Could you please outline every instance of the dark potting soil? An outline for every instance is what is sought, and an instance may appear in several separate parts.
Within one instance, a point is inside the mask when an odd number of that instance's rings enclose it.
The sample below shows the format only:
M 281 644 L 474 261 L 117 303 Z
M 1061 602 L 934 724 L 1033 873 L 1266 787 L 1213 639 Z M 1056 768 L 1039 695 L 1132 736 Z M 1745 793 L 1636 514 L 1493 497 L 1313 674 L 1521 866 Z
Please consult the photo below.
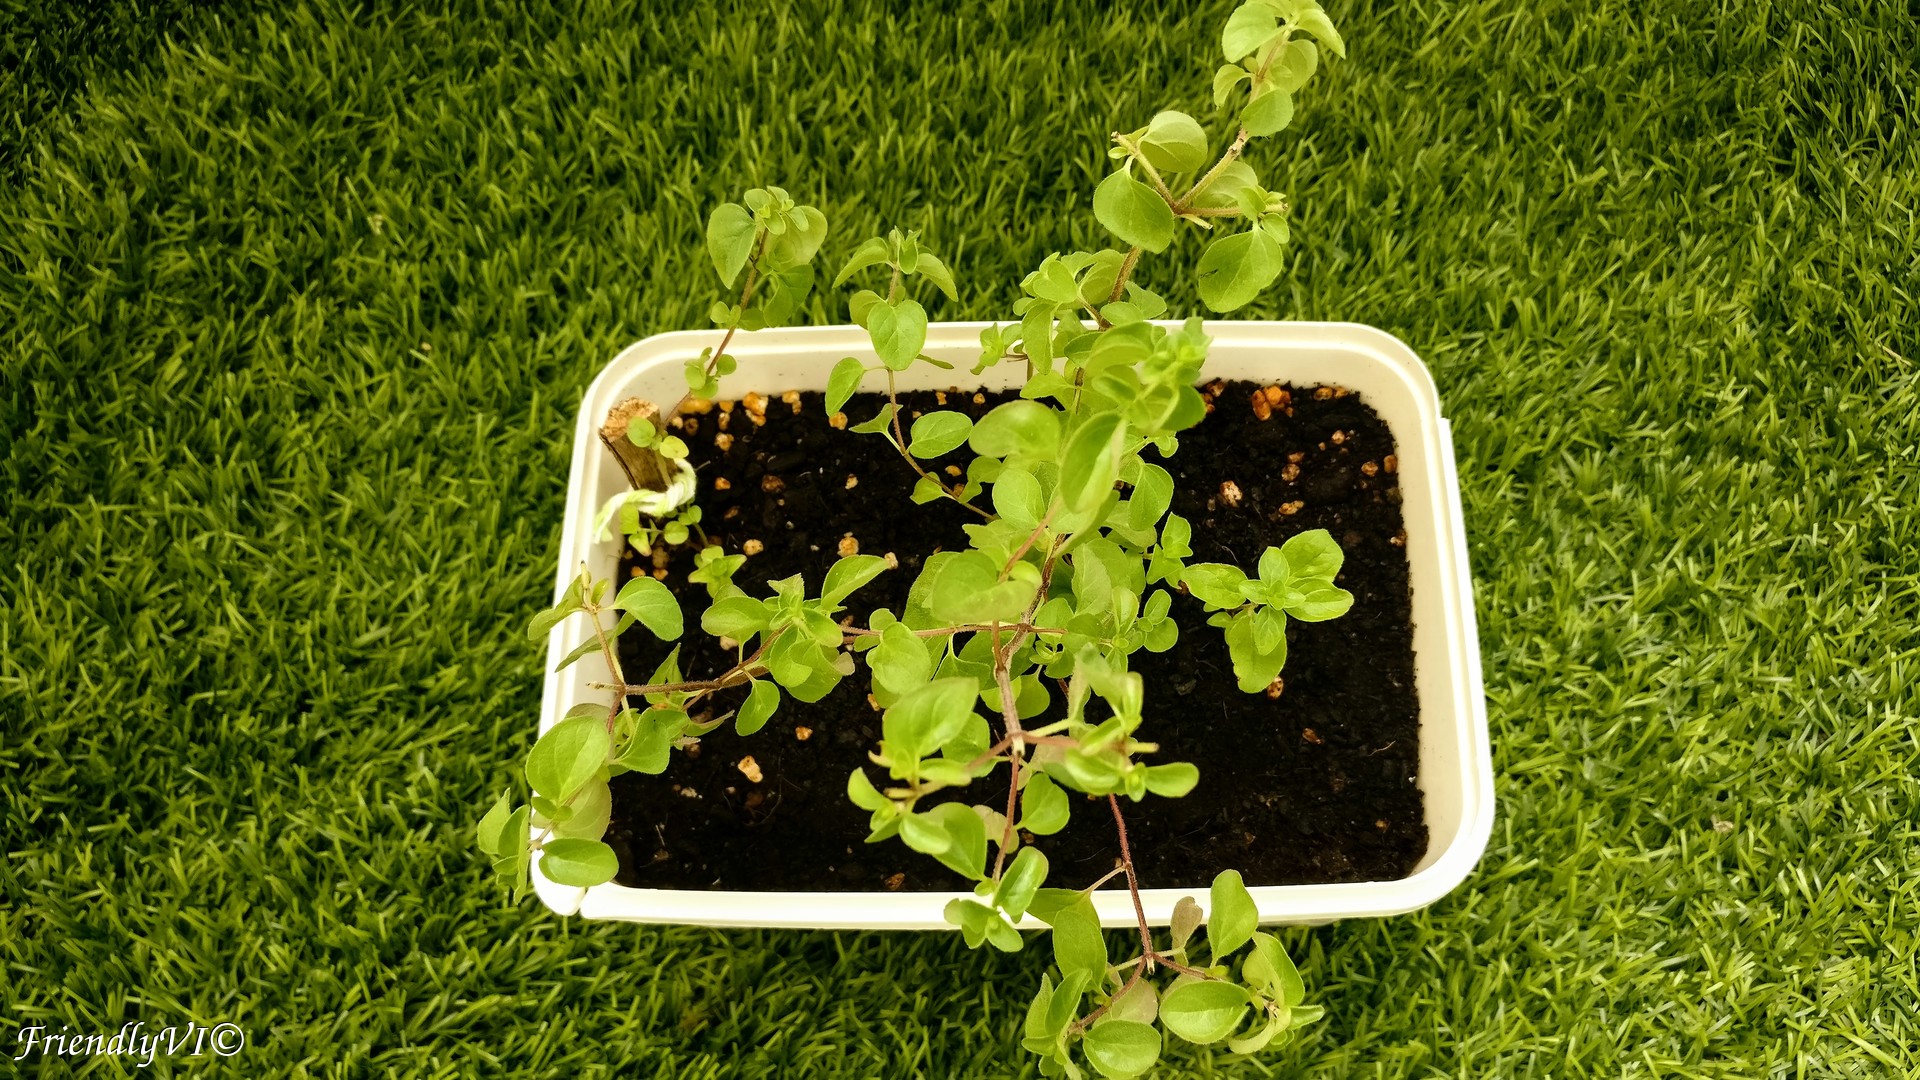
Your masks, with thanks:
M 1356 596 L 1349 614 L 1322 624 L 1289 623 L 1289 652 L 1278 697 L 1238 691 L 1220 629 L 1209 626 L 1198 600 L 1175 596 L 1179 644 L 1165 654 L 1135 653 L 1149 703 L 1139 737 L 1162 746 L 1149 760 L 1193 762 L 1202 781 L 1186 798 L 1121 801 L 1141 881 L 1151 887 L 1204 888 L 1220 869 L 1238 868 L 1249 884 L 1327 883 L 1404 878 L 1424 853 L 1428 835 L 1417 781 L 1418 737 L 1408 570 L 1391 432 L 1358 397 L 1333 388 L 1287 388 L 1291 399 L 1261 420 L 1251 402 L 1254 383 L 1211 383 L 1215 408 L 1164 464 L 1177 481 L 1172 509 L 1193 523 L 1193 561 L 1231 562 L 1251 571 L 1263 550 L 1301 531 L 1326 527 L 1347 554 L 1338 582 Z M 883 787 L 887 778 L 866 756 L 880 738 L 880 716 L 867 699 L 869 672 L 862 658 L 855 673 L 817 704 L 785 697 L 767 727 L 744 739 L 724 724 L 658 774 L 615 778 L 609 841 L 620 857 L 619 883 L 633 887 L 781 891 L 945 890 L 968 887 L 956 874 L 895 841 L 866 845 L 867 815 L 846 799 L 847 775 L 861 766 Z M 948 500 L 918 507 L 909 500 L 915 473 L 883 439 L 830 427 L 819 394 L 768 401 L 762 426 L 739 404 L 685 420 L 708 535 L 731 552 L 755 550 L 734 581 L 760 595 L 767 581 L 803 572 L 811 595 L 849 537 L 863 554 L 895 555 L 900 564 L 851 597 L 847 611 L 863 624 L 878 606 L 899 611 L 926 554 L 964 546 L 968 512 Z M 1115 865 L 1116 837 L 1106 801 L 1076 798 L 1069 827 L 1038 842 L 1053 866 L 1049 885 L 1089 884 Z M 724 671 L 735 659 L 696 627 L 708 600 L 703 586 L 685 582 L 694 556 L 691 546 L 672 553 L 667 580 L 688 616 L 681 661 L 689 679 Z M 979 417 L 1010 394 L 904 394 L 908 415 L 944 407 Z M 620 642 L 624 670 L 650 673 L 667 650 L 637 630 Z M 959 794 L 969 802 L 1004 805 L 1004 768 Z M 846 411 L 857 422 L 877 413 L 882 397 L 861 394 Z M 654 568 L 629 548 L 621 564 L 621 578 Z M 716 716 L 739 705 L 743 690 L 708 698 Z M 761 776 L 755 783 L 739 767 L 749 755 Z M 965 448 L 934 465 L 965 464 Z

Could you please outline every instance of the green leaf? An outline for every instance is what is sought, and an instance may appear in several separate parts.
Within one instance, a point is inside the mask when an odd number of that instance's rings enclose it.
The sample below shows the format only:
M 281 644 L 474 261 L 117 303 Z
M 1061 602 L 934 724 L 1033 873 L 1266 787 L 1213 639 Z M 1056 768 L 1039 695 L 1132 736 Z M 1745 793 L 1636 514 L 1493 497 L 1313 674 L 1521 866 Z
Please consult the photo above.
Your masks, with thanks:
M 1046 500 L 1039 481 L 1026 469 L 1009 468 L 1001 472 L 992 485 L 991 496 L 995 512 L 1004 520 L 1023 529 L 1031 529 L 1037 526 L 1046 513 Z
M 728 638 L 743 645 L 756 634 L 767 629 L 770 624 L 771 613 L 765 602 L 748 596 L 740 595 L 725 598 L 710 605 L 702 615 L 701 624 L 703 631 L 712 636 Z
M 1267 1047 L 1280 1034 L 1286 1031 L 1289 1026 L 1290 1016 L 1284 1012 L 1271 1014 L 1265 1023 L 1258 1031 L 1251 1035 L 1235 1037 L 1228 1040 L 1228 1048 L 1230 1052 L 1242 1055 L 1251 1055 Z
M 835 665 L 836 650 L 818 644 L 809 634 L 802 632 L 786 632 L 776 636 L 766 653 L 765 662 L 769 674 L 798 700 L 809 703 L 818 700 L 835 686 L 841 677 Z
M 787 229 L 779 235 L 769 237 L 765 251 L 766 263 L 790 271 L 802 267 L 811 262 L 827 235 L 828 224 L 823 213 L 812 206 L 797 206 L 790 212 Z M 808 290 L 811 288 L 812 274 L 809 268 L 806 278 Z
M 1019 455 L 1050 457 L 1059 449 L 1060 411 L 1030 400 L 1015 400 L 998 405 L 974 424 L 969 436 L 970 443 L 975 452 L 984 456 L 997 458 Z
M 850 801 L 860 808 L 870 811 L 878 811 L 893 805 L 882 793 L 877 790 L 863 770 L 857 769 L 850 774 L 848 784 L 848 794 Z
M 685 713 L 677 709 L 655 708 L 638 714 L 628 709 L 621 714 L 623 722 L 633 716 L 632 732 L 614 763 L 631 771 L 655 776 L 665 771 L 669 763 L 674 740 L 684 731 Z
M 915 300 L 902 298 L 899 302 L 879 302 L 868 312 L 865 324 L 877 355 L 889 369 L 900 371 L 910 367 L 924 347 L 927 331 L 927 318 L 924 310 Z
M 1147 1024 L 1153 1023 L 1158 1017 L 1159 996 L 1151 980 L 1144 978 L 1132 983 L 1131 988 L 1113 995 L 1108 1010 L 1098 1023 L 1113 1021 L 1131 1021 Z
M 1028 906 L 1028 914 L 1051 926 L 1061 911 L 1080 902 L 1085 894 L 1076 889 L 1046 888 L 1042 887 Z
M 952 843 L 951 837 L 930 814 L 909 813 L 902 816 L 899 821 L 901 840 L 916 851 L 937 857 L 945 853 Z
M 1022 847 L 1002 878 L 995 892 L 996 903 L 1012 918 L 1020 918 L 1047 877 L 1050 865 L 1043 853 L 1033 847 Z
M 957 290 L 951 272 L 945 264 L 931 253 L 923 251 L 919 253 L 915 268 L 916 272 L 928 279 L 950 300 L 957 301 Z
M 851 322 L 864 327 L 868 316 L 874 307 L 882 303 L 881 297 L 873 290 L 861 289 L 852 294 L 848 299 L 848 306 Z
M 1197 268 L 1197 288 L 1203 302 L 1216 313 L 1232 311 L 1252 301 L 1277 278 L 1284 267 L 1281 245 L 1263 230 L 1251 229 L 1214 240 L 1203 252 Z
M 946 497 L 949 493 L 945 487 L 931 475 L 922 475 L 917 478 L 914 488 L 910 493 L 910 500 L 917 505 L 925 505 Z
M 1200 207 L 1221 208 L 1237 206 L 1244 191 L 1259 188 L 1257 175 L 1245 161 L 1237 160 L 1211 174 L 1212 178 L 1204 189 L 1194 197 L 1193 204 Z
M 1182 560 L 1191 554 L 1191 525 L 1178 514 L 1169 514 L 1162 525 L 1158 543 L 1153 552 L 1147 576 L 1148 582 L 1155 583 L 1163 581 L 1176 582 L 1183 577 L 1185 570 Z
M 752 214 L 743 206 L 733 203 L 723 203 L 712 211 L 708 221 L 706 239 L 709 254 L 724 285 L 732 285 L 751 256 L 755 240 L 756 228 Z
M 1172 110 L 1160 112 L 1153 117 L 1140 140 L 1141 153 L 1154 168 L 1164 172 L 1181 173 L 1198 171 L 1208 163 L 1208 139 L 1200 125 L 1188 114 Z
M 1135 179 L 1124 170 L 1112 173 L 1097 187 L 1094 197 L 1095 216 L 1101 224 L 1126 244 L 1154 252 L 1163 251 L 1172 241 L 1174 220 L 1170 207 L 1153 188 Z
M 1236 9 L 1229 18 L 1222 31 L 1221 45 L 1226 61 L 1236 62 L 1254 53 L 1267 43 L 1279 31 L 1270 6 L 1261 0 L 1251 0 Z
M 840 558 L 827 573 L 820 598 L 829 606 L 836 606 L 887 569 L 886 559 L 871 555 L 854 555 Z
M 887 241 L 880 237 L 873 237 L 864 241 L 858 246 L 837 275 L 833 283 L 833 288 L 839 288 L 855 273 L 862 269 L 887 262 L 890 256 L 890 248 Z
M 1216 877 L 1211 887 L 1207 928 L 1210 948 L 1215 962 L 1219 962 L 1250 939 L 1258 924 L 1259 913 L 1237 870 L 1224 870 Z
M 780 702 L 779 688 L 771 682 L 763 680 L 754 680 L 747 698 L 736 715 L 735 727 L 738 734 L 744 736 L 750 735 L 761 729 L 772 716 Z
M 1198 768 L 1190 763 L 1177 762 L 1150 766 L 1146 773 L 1147 790 L 1161 797 L 1183 797 L 1193 789 L 1198 779 Z
M 934 681 L 908 694 L 883 713 L 883 737 L 892 756 L 915 759 L 932 754 L 961 731 L 972 711 L 978 692 L 978 682 L 971 678 L 947 678 Z
M 644 575 L 629 580 L 620 590 L 613 605 L 617 609 L 631 614 L 660 640 L 669 641 L 678 639 L 684 631 L 683 617 L 678 601 L 663 583 L 649 576 Z
M 1262 650 L 1258 645 L 1256 629 L 1258 624 L 1255 615 L 1244 613 L 1233 617 L 1227 626 L 1224 636 L 1240 690 L 1247 693 L 1259 692 L 1267 688 L 1278 675 L 1285 663 L 1287 652 L 1284 633 L 1277 639 L 1276 647 L 1271 650 Z
M 951 411 L 937 411 L 922 415 L 914 421 L 911 430 L 909 452 L 915 456 L 924 459 L 936 458 L 957 448 L 966 442 L 973 426 L 971 419 L 963 414 Z
M 825 409 L 829 415 L 840 412 L 853 395 L 857 392 L 866 372 L 865 364 L 857 357 L 847 357 L 838 362 L 831 371 L 825 396 Z
M 1023 615 L 1037 591 L 1037 583 L 1016 578 L 1003 581 L 999 579 L 999 565 L 992 558 L 977 550 L 967 550 L 923 572 L 931 577 L 928 599 L 928 609 L 933 618 L 949 625 L 974 622 L 1015 622 Z
M 530 817 L 530 806 L 522 805 L 515 809 L 508 819 L 501 833 L 501 848 L 492 861 L 492 867 L 496 874 L 514 884 L 516 897 L 526 885 L 531 854 Z
M 1252 78 L 1252 74 L 1239 64 L 1224 64 L 1217 69 L 1213 79 L 1213 99 L 1216 106 L 1223 105 L 1237 85 Z
M 887 433 L 899 406 L 895 403 L 889 402 L 882 405 L 879 413 L 870 420 L 852 426 L 849 430 L 858 433 Z
M 1255 93 L 1242 111 L 1240 118 L 1241 125 L 1253 136 L 1269 136 L 1285 129 L 1290 123 L 1293 116 L 1293 104 L 1291 94 L 1275 86 L 1267 86 Z
M 584 610 L 583 595 L 585 576 L 581 575 L 571 582 L 555 605 L 536 614 L 529 620 L 527 634 L 529 641 L 538 642 L 547 637 L 553 628 L 566 617 Z
M 1242 976 L 1260 992 L 1289 1006 L 1296 1005 L 1304 1000 L 1304 983 L 1296 967 L 1278 940 L 1270 934 L 1255 933 L 1251 935 L 1253 947 L 1243 966 Z
M 1035 370 L 1022 392 L 1024 398 L 1030 399 L 1042 396 L 1033 385 L 1037 378 L 1044 385 L 1044 377 L 1063 378 L 1050 369 L 1054 355 L 1053 340 L 1057 310 L 1054 306 L 1036 302 L 1025 311 L 1020 326 L 1022 351 L 1027 355 Z
M 1112 490 L 1118 476 L 1124 447 L 1125 425 L 1122 417 L 1115 413 L 1100 413 L 1090 417 L 1067 438 L 1062 461 L 1059 495 L 1069 510 L 1081 511 L 1095 508 Z
M 1343 567 L 1344 553 L 1326 529 L 1313 529 L 1295 535 L 1284 542 L 1278 550 L 1290 579 L 1331 582 Z M 1267 576 L 1263 568 L 1262 575 Z
M 1184 948 L 1194 933 L 1204 920 L 1203 910 L 1192 897 L 1182 897 L 1176 904 L 1171 916 L 1170 927 L 1173 949 L 1178 950 Z
M 1134 479 L 1134 490 L 1128 501 L 1128 522 L 1133 529 L 1143 532 L 1153 529 L 1170 508 L 1174 487 L 1171 475 L 1162 467 L 1143 463 Z
M 933 675 L 933 659 L 929 654 L 926 643 L 904 624 L 895 622 L 886 626 L 879 634 L 879 643 L 868 656 L 876 692 L 888 695 L 881 701 L 884 705 L 926 683 Z
M 1140 578 L 1141 565 L 1137 556 L 1128 555 L 1116 543 L 1103 537 L 1096 537 L 1081 544 L 1070 557 L 1073 573 L 1072 586 L 1080 610 L 1097 615 L 1109 611 L 1120 612 L 1123 607 L 1137 602 L 1138 592 L 1145 584 Z M 1121 590 L 1132 595 L 1133 600 L 1127 600 L 1120 595 Z
M 1284 605 L 1284 610 L 1290 615 L 1305 622 L 1321 622 L 1342 616 L 1352 608 L 1354 597 L 1348 590 L 1324 583 L 1313 583 L 1298 591 L 1296 596 L 1291 596 Z
M 577 715 L 561 720 L 539 738 L 529 752 L 525 767 L 526 779 L 535 792 L 555 802 L 564 802 L 594 777 L 606 764 L 612 748 L 611 740 L 604 719 L 593 715 Z
M 1021 815 L 1019 827 L 1038 835 L 1049 835 L 1059 832 L 1069 821 L 1070 804 L 1067 796 L 1050 777 L 1043 773 L 1033 773 L 1026 781 L 1021 794 Z
M 830 616 L 819 609 L 816 603 L 808 605 L 801 611 L 796 627 L 818 645 L 833 648 L 841 644 L 844 635 L 842 629 Z
M 1191 594 L 1205 603 L 1209 609 L 1222 609 L 1237 608 L 1245 602 L 1243 586 L 1247 579 L 1246 574 L 1234 565 L 1219 563 L 1196 563 L 1185 567 L 1181 579 Z
M 552 670 L 557 671 L 563 670 L 588 655 L 602 651 L 601 637 L 596 634 L 588 638 L 559 661 Z M 614 629 L 607 636 L 609 641 L 614 640 L 635 622 L 632 615 L 623 615 Z
M 554 839 L 544 844 L 540 867 L 542 873 L 556 883 L 569 886 L 590 887 L 610 882 L 618 871 L 618 860 L 612 848 L 602 841 L 582 839 Z
M 1282 52 L 1269 68 L 1269 79 L 1274 86 L 1290 94 L 1302 87 L 1317 70 L 1318 50 L 1312 42 L 1301 39 L 1289 40 Z
M 942 851 L 929 853 L 956 872 L 972 880 L 982 880 L 985 876 L 986 835 L 983 820 L 971 807 L 957 802 L 941 803 L 925 814 L 911 816 L 930 820 L 942 830 L 948 842 Z
M 1104 980 L 1108 960 L 1105 941 L 1091 901 L 1085 894 L 1075 893 L 1074 901 L 1052 912 L 1050 917 L 1042 916 L 1053 928 L 1052 941 L 1055 960 L 1065 978 L 1078 973 L 1088 980 L 1089 985 L 1098 985 Z M 1041 915 L 1041 907 L 1037 903 L 1030 908 L 1037 915 Z
M 1085 1033 L 1083 1047 L 1089 1061 L 1102 1076 L 1122 1080 L 1140 1075 L 1157 1062 L 1161 1051 L 1161 1038 L 1159 1032 L 1149 1024 L 1123 1020 L 1113 1020 L 1096 1024 Z
M 1017 952 L 1022 949 L 1024 941 L 1018 930 L 999 913 L 994 912 L 988 922 L 986 928 L 988 941 L 997 949 L 1004 952 Z
M 476 828 L 476 842 L 481 851 L 491 857 L 499 854 L 504 846 L 505 828 L 513 810 L 510 793 L 503 793 L 496 802 L 481 819 Z
M 1018 952 L 1022 943 L 1019 933 L 997 912 L 975 901 L 955 898 L 945 906 L 944 915 L 947 921 L 960 927 L 968 948 L 976 948 L 988 941 L 1003 952 Z
M 968 717 L 959 733 L 942 745 L 941 754 L 950 763 L 963 766 L 984 755 L 990 747 L 992 740 L 991 729 L 985 719 L 976 714 Z
M 1262 607 L 1253 613 L 1253 648 L 1262 655 L 1271 654 L 1285 645 L 1286 616 L 1282 610 L 1270 607 Z
M 1169 988 L 1162 997 L 1159 1013 L 1161 1023 L 1172 1033 L 1190 1042 L 1204 1045 L 1227 1038 L 1244 1019 L 1250 1003 L 1246 990 L 1238 985 L 1223 981 L 1205 980 L 1178 984 Z
M 1320 41 L 1329 51 L 1344 59 L 1346 55 L 1344 42 L 1320 4 L 1308 2 L 1303 4 L 1295 19 L 1297 26 Z
M 810 265 L 798 265 L 770 272 L 764 277 L 766 288 L 762 301 L 742 321 L 742 329 L 752 329 L 785 325 L 812 291 L 815 273 Z M 731 358 L 722 358 L 721 369 L 728 368 Z M 774 245 L 770 244 L 769 261 L 772 261 L 772 249 Z M 720 369 L 717 373 L 724 375 L 726 371 Z
M 554 838 L 598 840 L 604 836 L 611 818 L 611 793 L 607 783 L 596 780 L 588 784 L 575 794 L 567 806 L 571 814 L 564 823 L 554 825 Z
M 1057 1033 L 1058 1029 L 1051 1029 L 1048 1023 L 1048 1018 L 1051 1011 L 1053 992 L 1050 976 L 1043 974 L 1041 986 L 1029 1007 L 1024 1020 L 1022 1033 L 1027 1039 L 1050 1038 Z

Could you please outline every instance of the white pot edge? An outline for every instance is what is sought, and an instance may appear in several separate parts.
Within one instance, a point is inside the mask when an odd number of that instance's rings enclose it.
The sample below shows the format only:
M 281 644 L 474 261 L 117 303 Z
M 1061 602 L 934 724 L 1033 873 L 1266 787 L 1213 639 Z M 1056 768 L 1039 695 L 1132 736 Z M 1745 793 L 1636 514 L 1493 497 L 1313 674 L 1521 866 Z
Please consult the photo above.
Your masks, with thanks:
M 1458 887 L 1479 861 L 1491 836 L 1495 800 L 1491 755 L 1460 493 L 1450 430 L 1428 370 L 1410 348 L 1391 334 L 1362 324 L 1259 321 L 1209 321 L 1205 329 L 1215 339 L 1207 376 L 1310 384 L 1332 382 L 1354 387 L 1393 429 L 1401 464 L 1408 555 L 1415 583 L 1416 673 L 1421 702 L 1422 742 L 1420 782 L 1429 812 L 1429 850 L 1412 875 L 1395 881 L 1251 887 L 1264 924 L 1307 924 L 1409 913 L 1432 904 Z M 634 889 L 612 884 L 583 889 L 555 884 L 539 873 L 536 860 L 532 883 L 540 900 L 557 913 L 594 919 L 720 927 L 873 930 L 951 929 L 941 911 L 958 893 L 817 892 L 795 893 Z M 620 351 L 586 390 L 578 417 L 555 590 L 556 600 L 584 560 L 610 578 L 619 545 L 594 543 L 590 530 L 593 511 L 624 482 L 596 433 L 598 420 L 614 402 L 634 392 L 657 401 L 676 399 L 683 386 L 681 365 L 718 340 L 713 331 L 683 331 L 650 336 Z M 740 359 L 740 372 L 725 382 L 729 394 L 822 388 L 835 360 L 869 352 L 864 330 L 848 325 L 739 333 L 728 351 Z M 979 378 L 969 375 L 984 322 L 932 324 L 926 353 L 957 364 L 950 374 L 921 364 L 900 381 L 902 390 L 965 385 L 1005 385 L 1011 364 Z M 604 663 L 593 657 L 559 673 L 552 666 L 581 640 L 584 624 L 570 619 L 550 634 L 540 729 L 545 731 L 587 694 L 585 683 L 607 678 Z M 1183 895 L 1206 902 L 1206 887 L 1141 890 L 1149 923 L 1165 925 Z M 1136 918 L 1125 890 L 1103 889 L 1093 899 L 1106 926 L 1132 926 Z M 1435 807 L 1445 807 L 1443 828 L 1435 828 Z

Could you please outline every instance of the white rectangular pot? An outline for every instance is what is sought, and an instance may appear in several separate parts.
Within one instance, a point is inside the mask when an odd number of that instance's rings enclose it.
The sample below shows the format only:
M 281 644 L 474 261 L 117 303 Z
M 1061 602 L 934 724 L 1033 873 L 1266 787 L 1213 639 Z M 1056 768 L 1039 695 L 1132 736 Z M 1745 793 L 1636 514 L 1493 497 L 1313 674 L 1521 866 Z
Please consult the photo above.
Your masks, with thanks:
M 1338 884 L 1252 887 L 1263 922 L 1314 924 L 1345 918 L 1399 914 L 1427 906 L 1458 886 L 1483 854 L 1494 816 L 1492 770 L 1466 546 L 1450 431 L 1427 368 L 1405 344 L 1383 331 L 1354 323 L 1207 322 L 1213 342 L 1205 376 L 1310 385 L 1335 383 L 1352 389 L 1388 423 L 1396 441 L 1411 580 L 1420 736 L 1419 778 L 1429 833 L 1428 850 L 1411 875 L 1399 880 Z M 801 893 L 636 889 L 610 884 L 584 889 L 557 885 L 538 873 L 533 879 L 539 897 L 558 913 L 601 919 L 714 926 L 840 929 L 940 929 L 944 905 L 958 893 L 831 892 Z M 661 403 L 677 400 L 684 389 L 682 365 L 718 340 L 714 331 L 662 333 L 620 351 L 588 388 L 577 421 L 555 598 L 585 565 L 596 577 L 614 578 L 621 543 L 594 541 L 591 525 L 597 507 L 626 486 L 625 476 L 597 436 L 597 427 L 614 403 L 633 395 Z M 789 389 L 822 390 L 837 359 L 870 352 L 865 332 L 856 326 L 828 326 L 738 334 L 729 351 L 740 360 L 740 371 L 726 381 L 730 396 L 752 389 L 773 397 Z M 946 389 L 957 381 L 998 390 L 1016 382 L 1018 365 L 1001 365 L 978 380 L 966 374 L 977 358 L 980 323 L 945 323 L 930 327 L 925 352 L 957 366 L 952 373 L 919 364 L 901 378 L 901 389 Z M 544 732 L 578 703 L 605 696 L 587 685 L 611 678 L 597 654 L 560 673 L 551 668 L 590 632 L 583 619 L 564 620 L 550 637 L 540 728 Z M 1146 890 L 1141 895 L 1149 921 L 1164 926 L 1181 896 L 1206 899 L 1206 881 Z M 1135 919 L 1125 889 L 1096 892 L 1094 902 L 1106 926 L 1131 925 Z

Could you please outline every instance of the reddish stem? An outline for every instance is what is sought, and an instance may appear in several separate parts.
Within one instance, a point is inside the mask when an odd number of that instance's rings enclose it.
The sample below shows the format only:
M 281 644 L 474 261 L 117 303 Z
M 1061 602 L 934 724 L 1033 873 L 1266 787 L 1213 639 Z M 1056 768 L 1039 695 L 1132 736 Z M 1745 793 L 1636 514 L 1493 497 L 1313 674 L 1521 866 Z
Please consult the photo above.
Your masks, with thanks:
M 1108 794 L 1108 800 L 1115 822 L 1122 861 L 1143 947 L 1143 954 L 1147 959 L 1142 968 L 1150 966 L 1159 958 L 1153 946 L 1149 927 L 1140 895 L 1126 828 L 1116 795 Z

